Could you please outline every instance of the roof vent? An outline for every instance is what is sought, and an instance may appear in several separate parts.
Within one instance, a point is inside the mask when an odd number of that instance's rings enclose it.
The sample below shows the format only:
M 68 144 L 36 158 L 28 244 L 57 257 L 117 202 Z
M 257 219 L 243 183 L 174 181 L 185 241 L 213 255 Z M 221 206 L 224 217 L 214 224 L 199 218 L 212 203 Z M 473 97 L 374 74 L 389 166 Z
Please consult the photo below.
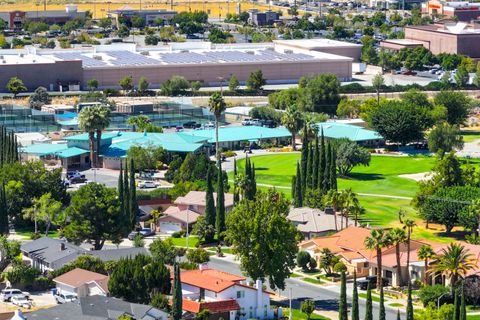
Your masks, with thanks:
M 265 48 L 265 50 L 274 51 L 274 48 L 272 47 L 269 47 Z
M 293 54 L 293 51 L 288 49 L 283 51 L 285 52 L 283 53 L 288 54 Z
M 149 51 L 144 51 L 140 52 L 141 55 L 148 56 L 150 55 Z
M 186 50 L 180 50 L 181 53 L 187 53 L 190 51 Z
M 254 55 L 256 53 L 253 51 L 246 51 L 247 55 L 248 54 Z
M 22 54 L 21 52 L 19 55 L 20 58 L 23 58 L 24 56 L 23 52 Z
M 102 56 L 96 55 L 95 56 L 94 54 L 93 59 L 99 60 L 103 60 Z

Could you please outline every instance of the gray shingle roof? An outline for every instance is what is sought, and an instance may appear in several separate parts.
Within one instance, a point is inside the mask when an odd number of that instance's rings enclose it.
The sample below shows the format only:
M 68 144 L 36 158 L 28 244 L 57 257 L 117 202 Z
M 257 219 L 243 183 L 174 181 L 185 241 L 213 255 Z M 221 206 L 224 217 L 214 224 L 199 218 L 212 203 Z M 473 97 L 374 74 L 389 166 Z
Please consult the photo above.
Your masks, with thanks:
M 89 296 L 80 299 L 75 302 L 67 303 L 50 308 L 40 310 L 25 314 L 26 320 L 82 320 L 86 319 L 97 320 L 104 320 L 117 319 L 119 315 L 127 314 L 131 315 L 136 319 L 142 319 L 167 320 L 168 314 L 151 306 L 126 302 L 116 298 L 100 296 Z
M 130 248 L 124 248 L 105 250 L 94 251 L 90 251 L 87 253 L 91 255 L 97 257 L 103 261 L 115 261 L 119 260 L 123 258 L 132 258 L 139 254 L 148 255 L 150 254 L 146 248 L 142 247 L 134 247 Z

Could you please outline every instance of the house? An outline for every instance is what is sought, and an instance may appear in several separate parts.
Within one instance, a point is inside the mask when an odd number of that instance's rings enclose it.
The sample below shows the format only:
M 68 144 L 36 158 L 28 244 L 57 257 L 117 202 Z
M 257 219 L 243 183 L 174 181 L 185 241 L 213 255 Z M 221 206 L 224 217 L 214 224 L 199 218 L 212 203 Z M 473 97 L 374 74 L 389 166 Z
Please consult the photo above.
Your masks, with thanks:
M 174 206 L 171 206 L 164 211 L 162 216 L 158 220 L 158 231 L 164 234 L 168 234 L 176 232 L 183 230 L 187 230 L 187 224 L 188 226 L 188 230 L 191 230 L 193 225 L 197 220 L 200 215 L 196 212 L 188 209 L 182 210 L 178 207 Z
M 340 229 L 344 224 L 346 220 L 342 217 L 337 215 L 332 212 L 326 212 L 319 209 L 303 207 L 291 209 L 287 217 L 300 232 L 301 232 L 305 239 L 312 239 L 310 238 L 325 236 Z M 353 221 L 348 220 L 347 225 L 353 225 Z
M 157 320 L 167 320 L 169 315 L 165 312 L 147 305 L 133 303 L 127 302 L 116 298 L 96 295 L 79 298 L 78 302 L 61 304 L 53 307 L 33 311 L 23 315 L 25 319 L 30 320 L 56 319 L 57 320 L 82 320 L 86 319 L 93 320 L 104 320 L 117 319 L 123 315 L 128 315 L 134 319 Z
M 76 295 L 78 298 L 82 297 L 95 295 L 106 296 L 108 293 L 108 283 L 109 277 L 105 275 L 78 268 L 72 270 L 53 279 L 56 285 L 57 292 L 59 293 Z
M 340 257 L 340 260 L 346 265 L 348 273 L 352 273 L 356 270 L 357 276 L 362 277 L 370 275 L 369 264 L 369 260 L 375 257 L 375 250 L 370 250 L 365 248 L 364 243 L 365 239 L 370 236 L 371 230 L 364 228 L 350 226 L 330 236 L 319 237 L 304 241 L 299 244 L 299 248 L 306 251 L 319 262 L 320 262 L 321 253 L 323 249 L 328 249 L 334 254 Z
M 142 247 L 138 248 L 125 248 L 93 251 L 74 245 L 62 240 L 43 237 L 32 241 L 23 243 L 22 242 L 21 247 L 22 256 L 24 263 L 45 272 L 56 270 L 73 261 L 78 257 L 82 255 L 89 255 L 94 256 L 103 261 L 117 261 L 123 258 L 133 257 L 139 254 L 149 255 L 148 250 Z
M 261 319 L 273 319 L 273 311 L 270 307 L 270 293 L 263 290 L 261 281 L 258 280 L 255 287 L 247 285 L 245 277 L 238 276 L 206 267 L 202 267 L 198 270 L 191 270 L 182 272 L 180 277 L 182 284 L 183 303 L 182 305 L 184 312 L 195 314 L 204 309 L 207 309 L 214 314 L 215 319 L 221 317 L 226 320 L 232 319 L 241 319 L 241 320 L 254 318 Z
M 190 210 L 198 213 L 203 215 L 205 213 L 206 201 L 206 192 L 202 191 L 191 191 L 183 197 L 178 197 L 173 203 L 181 210 Z M 227 193 L 224 194 L 225 202 L 225 211 L 228 212 L 232 210 L 234 203 L 233 198 L 233 194 Z M 216 204 L 217 193 L 212 193 Z

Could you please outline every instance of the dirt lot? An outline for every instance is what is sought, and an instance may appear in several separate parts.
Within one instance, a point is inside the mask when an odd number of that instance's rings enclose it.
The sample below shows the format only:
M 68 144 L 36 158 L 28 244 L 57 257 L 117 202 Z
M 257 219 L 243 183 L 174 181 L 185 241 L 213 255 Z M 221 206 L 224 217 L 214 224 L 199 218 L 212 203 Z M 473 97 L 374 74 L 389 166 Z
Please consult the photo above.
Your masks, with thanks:
M 50 292 L 34 292 L 30 294 L 30 298 L 32 302 L 32 308 L 30 309 L 20 308 L 24 312 L 26 312 L 38 309 L 54 306 L 57 304 L 53 296 Z M 19 308 L 18 306 L 14 305 L 9 302 L 5 302 L 1 301 L 0 304 L 0 313 L 9 312 L 13 311 Z

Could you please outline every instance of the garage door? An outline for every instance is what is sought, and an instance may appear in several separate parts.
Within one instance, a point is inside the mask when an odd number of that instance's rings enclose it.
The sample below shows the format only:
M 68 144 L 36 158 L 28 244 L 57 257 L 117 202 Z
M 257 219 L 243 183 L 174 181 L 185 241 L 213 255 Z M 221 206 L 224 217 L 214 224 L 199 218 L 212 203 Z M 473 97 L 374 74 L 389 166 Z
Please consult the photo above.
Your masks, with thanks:
M 180 223 L 162 222 L 160 224 L 160 232 L 165 234 L 165 233 L 169 234 L 180 231 L 181 229 L 181 225 Z

